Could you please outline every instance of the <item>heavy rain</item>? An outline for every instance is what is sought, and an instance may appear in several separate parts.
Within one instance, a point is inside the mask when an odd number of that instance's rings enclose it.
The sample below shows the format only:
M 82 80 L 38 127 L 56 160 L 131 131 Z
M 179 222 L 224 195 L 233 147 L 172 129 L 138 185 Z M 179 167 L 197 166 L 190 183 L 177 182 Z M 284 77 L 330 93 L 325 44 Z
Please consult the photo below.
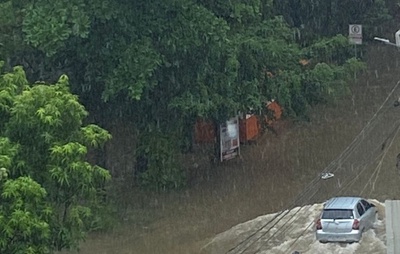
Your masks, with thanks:
M 254 143 L 242 146 L 240 158 L 219 164 L 210 163 L 207 153 L 199 147 L 197 153 L 189 155 L 186 162 L 196 170 L 196 177 L 190 189 L 180 192 L 156 194 L 152 193 L 125 193 L 123 198 L 127 200 L 123 226 L 112 232 L 93 234 L 81 247 L 81 253 L 113 253 L 117 250 L 121 253 L 289 253 L 296 251 L 303 253 L 385 253 L 386 247 L 384 200 L 399 198 L 400 190 L 395 187 L 400 178 L 396 163 L 396 157 L 400 148 L 398 109 L 394 104 L 400 93 L 399 73 L 394 73 L 398 66 L 400 58 L 396 49 L 379 45 L 368 51 L 367 57 L 369 69 L 351 85 L 351 94 L 329 106 L 320 106 L 312 110 L 310 122 L 279 122 L 276 128 L 278 135 L 268 132 Z M 374 229 L 367 231 L 360 243 L 349 244 L 335 243 L 322 244 L 315 241 L 314 224 L 324 201 L 331 197 L 340 195 L 363 196 L 373 200 L 379 207 L 379 218 Z M 334 173 L 333 177 L 326 180 L 320 179 L 323 172 Z M 137 216 L 148 222 L 137 223 Z M 275 217 L 283 219 L 276 223 Z
M 400 9 L 398 0 L 360 1 L 321 0 L 305 2 L 286 0 L 246 1 L 242 0 L 106 1 L 25 1 L 5 0 L 0 3 L 0 253 L 115 254 L 307 254 L 330 253 L 340 254 L 385 253 L 394 245 L 390 229 L 400 228 L 387 212 L 387 200 L 400 200 L 400 35 Z M 352 224 L 348 227 L 363 234 L 356 242 L 318 241 L 316 230 L 323 228 L 320 215 L 331 197 L 363 197 L 377 212 L 370 229 L 361 227 L 361 214 L 368 211 L 365 203 L 347 218 Z M 343 217 L 328 221 L 338 229 L 346 223 Z

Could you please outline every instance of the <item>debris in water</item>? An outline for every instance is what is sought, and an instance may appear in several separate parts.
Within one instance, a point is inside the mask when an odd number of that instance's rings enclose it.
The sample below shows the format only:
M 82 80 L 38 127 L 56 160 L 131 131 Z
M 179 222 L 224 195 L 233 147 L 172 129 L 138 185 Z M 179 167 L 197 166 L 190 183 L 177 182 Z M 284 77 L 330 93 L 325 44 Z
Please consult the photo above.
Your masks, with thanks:
M 398 99 L 394 101 L 394 107 L 396 107 L 400 105 L 400 96 Z
M 332 173 L 321 173 L 321 179 L 325 180 L 330 178 L 334 177 L 334 174 Z

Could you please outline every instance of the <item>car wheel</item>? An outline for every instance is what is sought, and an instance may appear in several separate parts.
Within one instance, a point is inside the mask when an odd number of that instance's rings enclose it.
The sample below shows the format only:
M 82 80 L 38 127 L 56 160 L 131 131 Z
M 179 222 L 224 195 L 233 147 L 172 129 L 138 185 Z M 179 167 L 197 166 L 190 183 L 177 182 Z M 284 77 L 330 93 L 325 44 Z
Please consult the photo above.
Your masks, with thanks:
M 325 244 L 328 242 L 326 241 L 319 241 L 320 243 Z

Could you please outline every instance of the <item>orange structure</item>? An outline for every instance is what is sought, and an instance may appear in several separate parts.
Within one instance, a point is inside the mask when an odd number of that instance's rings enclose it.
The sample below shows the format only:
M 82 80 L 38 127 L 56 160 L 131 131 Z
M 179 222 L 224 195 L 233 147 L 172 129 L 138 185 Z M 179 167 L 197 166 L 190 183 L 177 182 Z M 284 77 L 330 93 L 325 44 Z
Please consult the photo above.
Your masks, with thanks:
M 239 142 L 244 143 L 257 139 L 264 130 L 264 123 L 269 127 L 273 127 L 275 121 L 281 119 L 282 115 L 282 108 L 275 100 L 271 100 L 266 104 L 267 114 L 259 117 L 255 115 L 249 114 L 244 115 L 243 117 L 239 119 Z M 194 133 L 194 140 L 196 144 L 212 143 L 216 143 L 218 133 L 216 133 L 217 129 L 217 125 L 213 121 L 206 119 L 198 118 L 195 124 Z M 265 123 L 262 119 L 265 118 Z
M 266 126 L 271 126 L 273 125 L 275 121 L 279 120 L 282 116 L 282 107 L 274 100 L 270 101 L 268 101 L 266 105 L 267 110 L 267 114 L 265 117 L 265 123 L 268 125 Z
M 271 102 L 267 104 L 267 109 L 273 113 L 273 119 L 275 120 L 279 120 L 281 118 L 282 114 L 282 109 L 280 105 L 274 100 L 271 101 Z
M 299 60 L 299 62 L 302 66 L 306 66 L 310 64 L 311 60 L 307 59 L 303 59 Z
M 239 132 L 240 142 L 243 143 L 253 140 L 257 138 L 260 132 L 260 125 L 258 119 L 255 115 L 246 115 L 245 118 L 239 120 Z
M 246 118 L 239 118 L 239 139 L 241 143 L 244 143 L 256 139 L 260 133 L 261 128 L 259 120 L 256 115 L 246 115 Z M 217 137 L 215 131 L 217 126 L 212 121 L 200 118 L 196 122 L 194 130 L 194 139 L 197 144 L 211 143 L 215 143 Z

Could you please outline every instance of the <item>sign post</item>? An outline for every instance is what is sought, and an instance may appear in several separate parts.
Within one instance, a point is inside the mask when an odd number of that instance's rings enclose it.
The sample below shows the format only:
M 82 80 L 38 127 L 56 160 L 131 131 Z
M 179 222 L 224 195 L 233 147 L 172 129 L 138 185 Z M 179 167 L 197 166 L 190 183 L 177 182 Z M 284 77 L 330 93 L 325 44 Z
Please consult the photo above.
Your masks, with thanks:
M 349 42 L 352 44 L 354 44 L 355 56 L 356 58 L 357 56 L 357 45 L 361 45 L 362 43 L 362 25 L 356 24 L 350 24 L 349 27 Z
M 362 25 L 358 24 L 350 24 L 349 27 L 349 42 L 352 44 L 354 44 L 354 50 L 355 56 L 357 59 L 357 45 L 361 45 L 362 43 Z M 356 72 L 354 72 L 354 78 L 356 81 Z

